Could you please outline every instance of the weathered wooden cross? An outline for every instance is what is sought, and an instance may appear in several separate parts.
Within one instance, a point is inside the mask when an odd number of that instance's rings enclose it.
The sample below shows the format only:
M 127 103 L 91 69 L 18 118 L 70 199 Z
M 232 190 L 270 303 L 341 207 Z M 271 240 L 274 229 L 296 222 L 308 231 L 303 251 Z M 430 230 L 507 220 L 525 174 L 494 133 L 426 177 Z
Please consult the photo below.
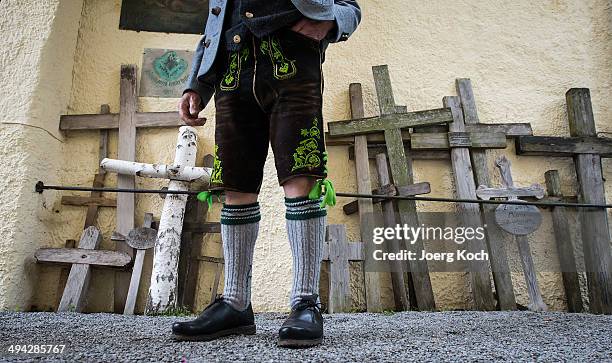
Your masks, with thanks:
M 569 312 L 580 313 L 584 311 L 579 278 L 570 229 L 570 225 L 568 221 L 567 211 L 567 207 L 553 207 L 552 214 L 553 227 L 556 241 L 565 293 Z M 546 188 L 548 196 L 562 200 L 561 186 L 559 174 L 557 170 L 550 170 L 545 173 Z
M 93 266 L 123 268 L 127 267 L 131 262 L 131 258 L 127 253 L 111 251 L 96 250 L 102 239 L 100 231 L 95 226 L 90 226 L 84 230 L 77 248 L 43 248 L 36 251 L 35 256 L 37 263 L 67 264 L 72 265 L 62 297 L 58 308 L 58 312 L 72 311 L 77 312 L 82 312 L 85 306 L 92 265 Z
M 349 261 L 363 261 L 363 243 L 359 242 L 353 243 L 347 241 L 346 232 L 346 227 L 343 225 L 327 225 L 326 241 L 324 246 L 323 261 L 329 261 L 329 291 L 328 304 L 327 308 L 329 313 L 335 313 L 348 312 L 351 305 L 350 278 Z M 366 296 L 370 292 L 366 291 Z M 364 288 L 368 289 L 367 284 Z
M 178 262 L 180 253 L 181 236 L 187 196 L 182 194 L 168 194 L 165 199 L 164 205 L 160 220 L 153 262 L 153 268 L 147 303 L 146 314 L 153 314 L 160 313 L 172 308 L 176 307 L 177 299 Z M 195 128 L 184 126 L 180 128 L 177 140 L 176 152 L 173 165 L 153 164 L 140 163 L 122 160 L 104 159 L 101 163 L 102 168 L 109 172 L 113 172 L 125 175 L 137 175 L 143 177 L 170 179 L 168 191 L 188 191 L 189 182 L 197 181 L 208 182 L 210 178 L 211 168 L 195 167 L 195 163 L 197 148 L 197 136 Z
M 538 208 L 532 205 L 517 205 L 503 204 L 496 207 L 495 220 L 500 227 L 514 236 L 519 248 L 519 252 L 530 299 L 529 310 L 536 311 L 545 311 L 547 307 L 543 301 L 538 284 L 534 265 L 528 242 L 527 235 L 537 230 L 541 223 L 541 216 Z M 515 187 L 513 181 L 509 162 L 504 155 L 496 160 L 501 176 L 503 188 L 492 188 L 480 185 L 476 193 L 479 198 L 486 200 L 493 198 L 506 198 L 511 201 L 517 201 L 519 197 L 533 196 L 540 199 L 544 197 L 544 190 L 542 186 L 535 184 L 529 187 Z
M 373 68 L 374 77 L 381 116 L 341 121 L 328 123 L 330 136 L 364 135 L 371 133 L 384 133 L 393 182 L 399 187 L 413 184 L 410 165 L 404 148 L 401 129 L 405 128 L 418 127 L 447 123 L 453 120 L 450 110 L 446 108 L 415 112 L 406 112 L 396 113 L 400 110 L 395 103 L 387 66 L 378 66 Z M 420 310 L 431 310 L 435 309 L 434 297 L 426 261 L 413 260 L 409 262 L 412 279 L 415 290 L 417 305 Z M 416 202 L 407 200 L 400 200 L 397 205 L 401 223 L 411 226 L 419 226 L 416 210 Z M 423 247 L 422 241 L 418 241 L 407 248 L 419 254 Z M 369 184 L 363 192 L 368 193 L 372 190 Z M 367 145 L 363 145 L 361 149 L 367 149 Z M 369 239 L 364 239 L 364 243 L 368 243 Z
M 601 157 L 612 157 L 612 139 L 597 137 L 589 89 L 583 88 L 575 88 L 569 90 L 566 95 L 570 133 L 571 137 L 543 137 L 539 136 L 519 137 L 516 141 L 516 150 L 519 155 L 541 155 L 550 156 L 573 157 L 579 186 L 579 202 L 601 204 L 606 202 Z M 579 214 L 581 221 L 582 242 L 583 246 L 591 313 L 612 314 L 612 257 L 610 245 L 610 234 L 606 210 L 602 208 L 579 208 Z
M 159 112 L 145 113 L 137 112 L 137 67 L 133 65 L 122 65 L 120 83 L 120 111 L 117 115 L 109 113 L 76 115 L 62 115 L 60 119 L 60 130 L 64 131 L 75 130 L 103 130 L 118 129 L 118 159 L 135 161 L 136 139 L 136 128 L 178 127 L 183 124 L 179 117 L 177 112 Z M 134 228 L 134 194 L 128 193 L 121 193 L 117 196 L 116 231 L 124 235 Z M 114 298 L 114 312 L 123 312 L 130 281 L 130 274 L 126 272 L 118 272 L 115 277 Z M 133 188 L 135 181 L 133 175 L 118 175 L 117 188 Z M 133 254 L 132 248 L 123 243 L 117 244 L 117 250 Z

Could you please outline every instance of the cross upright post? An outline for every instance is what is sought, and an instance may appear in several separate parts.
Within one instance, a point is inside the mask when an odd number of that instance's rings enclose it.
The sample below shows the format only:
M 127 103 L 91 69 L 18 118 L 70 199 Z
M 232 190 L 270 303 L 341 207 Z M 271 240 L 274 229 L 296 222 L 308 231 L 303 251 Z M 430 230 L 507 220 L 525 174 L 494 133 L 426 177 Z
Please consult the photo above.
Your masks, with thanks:
M 519 155 L 539 155 L 569 157 L 573 157 L 579 186 L 579 201 L 583 203 L 605 204 L 605 193 L 601 157 L 612 157 L 612 139 L 601 138 L 597 136 L 589 89 L 583 88 L 575 88 L 569 90 L 566 95 L 570 133 L 571 137 L 541 137 L 537 136 L 519 137 L 516 141 L 516 150 Z M 580 221 L 591 312 L 602 314 L 612 314 L 612 258 L 610 244 L 610 237 L 606 210 L 602 208 L 580 208 L 579 213 Z
M 452 122 L 453 118 L 449 109 L 445 108 L 415 112 L 397 112 L 404 109 L 396 107 L 387 66 L 374 66 L 373 71 L 380 111 L 380 116 L 333 122 L 328 123 L 330 136 L 364 135 L 371 133 L 384 133 L 391 172 L 394 184 L 398 187 L 413 184 L 413 178 L 409 170 L 411 170 L 404 146 L 401 130 L 413 127 L 428 126 Z M 409 262 L 418 308 L 422 310 L 434 310 L 435 306 L 432 287 L 426 261 L 414 260 Z M 401 223 L 410 226 L 419 226 L 415 201 L 401 200 L 397 204 Z M 413 245 L 407 246 L 410 250 L 414 250 L 419 256 L 423 248 L 422 241 L 418 241 Z

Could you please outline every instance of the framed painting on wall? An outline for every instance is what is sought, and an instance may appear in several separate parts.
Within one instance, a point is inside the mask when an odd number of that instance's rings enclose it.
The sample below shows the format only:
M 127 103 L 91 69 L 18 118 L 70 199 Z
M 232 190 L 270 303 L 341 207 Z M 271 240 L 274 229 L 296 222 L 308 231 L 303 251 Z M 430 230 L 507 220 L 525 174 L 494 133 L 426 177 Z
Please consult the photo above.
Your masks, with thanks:
M 120 23 L 119 29 L 128 30 L 172 33 L 203 34 L 208 14 L 209 0 L 122 0 Z

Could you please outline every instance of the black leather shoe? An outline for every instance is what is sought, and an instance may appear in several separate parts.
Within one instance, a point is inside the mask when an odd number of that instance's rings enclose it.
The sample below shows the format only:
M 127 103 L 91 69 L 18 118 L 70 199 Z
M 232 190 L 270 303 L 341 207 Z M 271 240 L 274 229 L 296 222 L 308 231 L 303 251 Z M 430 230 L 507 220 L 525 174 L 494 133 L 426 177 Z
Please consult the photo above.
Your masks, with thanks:
M 251 304 L 243 311 L 238 311 L 223 301 L 221 296 L 208 306 L 195 320 L 184 322 L 177 322 L 172 325 L 173 336 L 176 340 L 187 341 L 210 341 L 225 336 L 237 334 L 244 335 L 250 335 L 255 334 L 256 330 L 254 322 L 254 316 Z
M 292 310 L 289 316 L 282 326 L 279 331 L 279 338 L 278 345 L 281 347 L 292 347 L 294 348 L 315 346 L 321 343 L 323 338 L 323 318 L 320 311 L 320 305 L 317 301 L 318 295 L 313 295 L 302 299 Z

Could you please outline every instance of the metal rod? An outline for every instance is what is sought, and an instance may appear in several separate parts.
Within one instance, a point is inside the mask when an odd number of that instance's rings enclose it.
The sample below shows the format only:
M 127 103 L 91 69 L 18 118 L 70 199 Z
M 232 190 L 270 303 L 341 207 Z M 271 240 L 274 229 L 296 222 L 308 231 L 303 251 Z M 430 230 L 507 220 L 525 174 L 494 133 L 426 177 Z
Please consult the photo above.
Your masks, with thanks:
M 404 196 L 395 196 L 366 194 L 337 192 L 336 196 L 341 197 L 372 199 L 407 200 L 448 203 L 464 203 L 483 204 L 506 205 L 531 205 L 543 207 L 565 207 L 588 208 L 601 208 L 612 209 L 612 204 L 571 203 L 563 202 L 545 202 L 512 200 L 487 200 L 463 199 L 436 197 Z M 173 191 L 161 189 L 141 189 L 107 188 L 85 187 L 66 186 L 46 185 L 40 180 L 36 185 L 35 191 L 41 193 L 45 190 L 87 191 L 92 192 L 127 193 L 150 194 L 170 194 L 197 195 L 202 191 Z

